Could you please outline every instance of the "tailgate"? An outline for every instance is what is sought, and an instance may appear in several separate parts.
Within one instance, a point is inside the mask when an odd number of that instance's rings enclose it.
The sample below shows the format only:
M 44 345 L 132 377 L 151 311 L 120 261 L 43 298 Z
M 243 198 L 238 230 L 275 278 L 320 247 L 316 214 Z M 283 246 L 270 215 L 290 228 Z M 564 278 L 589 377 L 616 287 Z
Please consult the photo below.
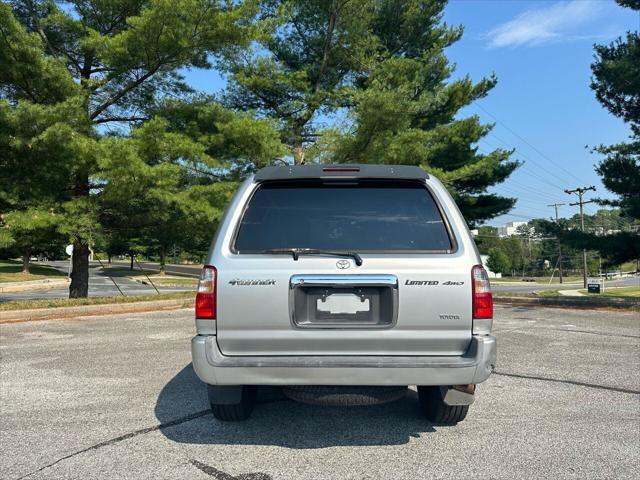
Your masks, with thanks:
M 461 355 L 466 350 L 472 336 L 470 266 L 449 256 L 445 259 L 404 259 L 364 258 L 364 266 L 356 268 L 349 258 L 351 274 L 341 272 L 336 258 L 301 257 L 297 262 L 283 255 L 266 259 L 243 257 L 242 262 L 246 270 L 235 270 L 233 275 L 226 274 L 224 268 L 218 268 L 218 312 L 217 327 L 219 348 L 226 355 Z
M 471 341 L 472 321 L 471 267 L 477 262 L 477 255 L 462 218 L 445 188 L 435 180 L 320 178 L 257 183 L 245 190 L 232 204 L 232 214 L 225 219 L 209 260 L 218 270 L 217 317 L 217 340 L 222 353 L 230 355 L 462 355 Z M 358 266 L 351 256 L 330 256 L 326 252 L 357 252 L 364 262 Z M 282 249 L 316 249 L 315 254 L 291 255 Z

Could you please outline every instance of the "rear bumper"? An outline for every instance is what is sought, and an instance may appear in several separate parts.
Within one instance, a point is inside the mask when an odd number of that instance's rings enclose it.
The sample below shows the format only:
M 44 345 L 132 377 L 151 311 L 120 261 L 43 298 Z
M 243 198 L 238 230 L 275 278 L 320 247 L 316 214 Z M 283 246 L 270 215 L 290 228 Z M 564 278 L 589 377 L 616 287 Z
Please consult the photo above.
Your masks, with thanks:
M 207 384 L 217 385 L 456 385 L 481 383 L 488 378 L 496 363 L 496 337 L 485 335 L 474 335 L 466 353 L 460 357 L 438 356 L 341 356 L 225 356 L 220 352 L 215 336 L 198 335 L 193 338 L 191 344 L 194 369 L 199 378 Z

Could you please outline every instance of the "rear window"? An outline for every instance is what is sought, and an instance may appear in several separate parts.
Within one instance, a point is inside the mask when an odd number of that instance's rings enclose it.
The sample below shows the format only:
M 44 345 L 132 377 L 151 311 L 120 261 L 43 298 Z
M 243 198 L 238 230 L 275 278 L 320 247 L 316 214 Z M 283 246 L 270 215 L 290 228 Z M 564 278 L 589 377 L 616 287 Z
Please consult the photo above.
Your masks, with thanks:
M 266 183 L 261 185 L 253 195 L 240 223 L 235 242 L 235 250 L 240 253 L 255 253 L 270 249 L 289 248 L 309 248 L 357 251 L 451 251 L 452 243 L 441 214 L 432 196 L 424 184 L 415 182 L 369 181 L 335 183 L 309 182 L 289 182 Z

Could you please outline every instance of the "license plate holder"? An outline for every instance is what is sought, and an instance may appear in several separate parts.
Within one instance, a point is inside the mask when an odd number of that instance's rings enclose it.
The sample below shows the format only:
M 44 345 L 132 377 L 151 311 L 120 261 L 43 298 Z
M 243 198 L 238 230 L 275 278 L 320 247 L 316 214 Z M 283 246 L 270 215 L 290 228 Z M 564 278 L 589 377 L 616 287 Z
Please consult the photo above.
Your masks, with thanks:
M 397 318 L 398 292 L 396 277 L 387 275 L 362 275 L 344 276 L 322 275 L 294 275 L 291 280 L 290 297 L 290 313 L 292 324 L 296 328 L 331 329 L 369 329 L 390 328 L 395 325 Z
M 318 298 L 316 301 L 316 310 L 318 314 L 341 315 L 355 315 L 361 312 L 369 312 L 371 308 L 371 303 L 369 299 L 352 293 L 334 293 L 322 298 Z

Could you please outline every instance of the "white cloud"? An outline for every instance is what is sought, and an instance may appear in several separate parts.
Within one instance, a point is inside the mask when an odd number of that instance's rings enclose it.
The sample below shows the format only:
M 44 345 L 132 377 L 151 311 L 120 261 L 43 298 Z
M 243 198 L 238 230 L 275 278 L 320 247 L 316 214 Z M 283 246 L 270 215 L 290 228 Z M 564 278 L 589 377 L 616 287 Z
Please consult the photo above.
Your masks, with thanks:
M 601 9 L 599 2 L 582 0 L 560 1 L 542 8 L 530 9 L 491 30 L 486 36 L 489 41 L 489 47 L 495 48 L 539 45 L 546 43 L 570 40 L 584 39 L 586 35 L 576 35 L 575 31 L 582 25 L 596 18 Z

